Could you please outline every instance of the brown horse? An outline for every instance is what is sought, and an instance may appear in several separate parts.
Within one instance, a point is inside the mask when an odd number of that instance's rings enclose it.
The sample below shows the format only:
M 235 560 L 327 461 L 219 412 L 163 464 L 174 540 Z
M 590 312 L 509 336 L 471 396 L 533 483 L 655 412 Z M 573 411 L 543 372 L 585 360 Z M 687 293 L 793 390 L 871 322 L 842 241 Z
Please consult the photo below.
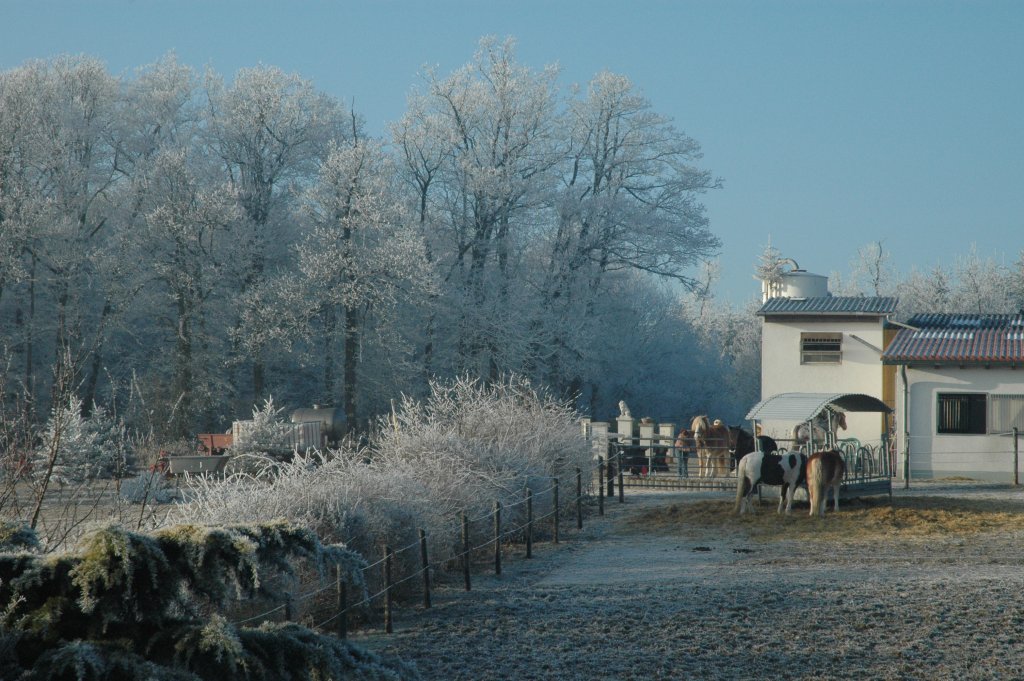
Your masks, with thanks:
M 832 488 L 834 500 L 834 511 L 838 511 L 840 487 L 844 476 L 846 467 L 841 455 L 837 450 L 814 452 L 808 459 L 806 471 L 811 516 L 819 515 L 824 517 L 828 489 Z
M 728 427 L 719 420 L 711 422 L 706 415 L 694 417 L 691 426 L 697 450 L 699 477 L 726 477 L 730 471 L 729 456 L 729 434 Z

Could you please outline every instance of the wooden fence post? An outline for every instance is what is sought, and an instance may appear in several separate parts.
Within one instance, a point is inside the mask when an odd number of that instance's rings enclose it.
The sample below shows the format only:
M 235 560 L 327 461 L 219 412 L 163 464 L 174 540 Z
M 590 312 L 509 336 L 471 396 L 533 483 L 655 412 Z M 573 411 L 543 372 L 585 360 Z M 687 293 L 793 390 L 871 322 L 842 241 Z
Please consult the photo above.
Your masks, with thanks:
M 599 515 L 604 516 L 604 506 L 605 494 L 604 487 L 605 465 L 602 460 L 599 464 L 599 478 L 598 495 Z
M 624 483 L 622 465 L 622 453 L 621 450 L 617 452 L 617 461 L 616 465 L 617 471 L 618 489 L 619 503 L 624 503 Z
M 345 639 L 347 635 L 347 584 L 343 579 L 341 565 L 336 565 L 336 606 L 338 611 L 337 634 L 340 639 Z
M 582 473 L 580 469 L 576 467 L 576 505 L 577 529 L 580 530 L 583 528 L 582 503 Z
M 532 490 L 527 487 L 526 492 L 527 522 L 526 525 L 526 558 L 528 559 L 532 558 L 532 537 L 533 511 Z
M 392 564 L 393 554 L 390 546 L 385 545 L 384 550 L 385 554 L 384 569 L 385 596 L 384 607 L 385 632 L 389 634 L 393 632 L 392 611 Z
M 431 588 L 429 566 L 427 544 L 425 529 L 419 529 L 419 533 L 421 564 L 423 575 L 424 597 L 423 603 L 425 609 L 431 608 Z
M 614 497 L 615 493 L 615 463 L 614 465 L 610 456 L 607 463 L 606 475 L 607 489 L 607 495 L 609 498 Z M 616 461 L 618 461 L 618 455 L 616 455 Z
M 553 544 L 559 544 L 559 480 L 556 476 L 553 481 Z
M 493 513 L 494 519 L 493 527 L 494 547 L 494 562 L 496 575 L 501 575 L 501 509 L 501 503 L 495 500 Z
M 1019 431 L 1017 427 L 1013 427 L 1014 466 L 1014 485 L 1019 487 Z
M 463 567 L 465 590 L 470 592 L 471 588 L 470 565 L 470 545 L 469 522 L 466 514 L 463 510 L 462 517 L 463 562 Z

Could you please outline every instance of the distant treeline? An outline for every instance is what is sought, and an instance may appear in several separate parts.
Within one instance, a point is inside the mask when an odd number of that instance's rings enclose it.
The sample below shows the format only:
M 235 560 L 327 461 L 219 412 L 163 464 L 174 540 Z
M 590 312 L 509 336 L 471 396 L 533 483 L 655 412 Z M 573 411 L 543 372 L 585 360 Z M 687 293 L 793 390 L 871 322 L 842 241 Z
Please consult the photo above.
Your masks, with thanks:
M 700 146 L 655 111 L 625 76 L 600 72 L 581 92 L 559 93 L 554 68 L 534 71 L 516 62 L 512 43 L 484 40 L 468 65 L 447 76 L 427 71 L 386 140 L 367 136 L 361 116 L 299 77 L 265 65 L 240 71 L 229 82 L 214 72 L 199 73 L 170 57 L 121 77 L 90 57 L 61 57 L 0 72 L 0 362 L 5 420 L 44 421 L 55 399 L 79 398 L 86 413 L 97 403 L 139 428 L 169 438 L 227 427 L 270 394 L 279 405 L 335 404 L 354 425 L 385 412 L 399 395 L 425 395 L 435 377 L 523 375 L 600 418 L 625 397 L 639 414 L 671 419 L 701 412 L 738 413 L 757 396 L 756 328 L 747 312 L 712 306 L 702 268 L 720 248 L 699 198 L 720 181 L 699 166 Z

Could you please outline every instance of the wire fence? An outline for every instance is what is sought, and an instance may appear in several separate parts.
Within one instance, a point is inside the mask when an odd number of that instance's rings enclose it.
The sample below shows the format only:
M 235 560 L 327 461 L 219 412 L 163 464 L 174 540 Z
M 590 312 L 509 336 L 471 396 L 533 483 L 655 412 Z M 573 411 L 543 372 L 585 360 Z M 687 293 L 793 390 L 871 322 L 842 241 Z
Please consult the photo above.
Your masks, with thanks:
M 832 446 L 841 452 L 847 465 L 846 484 L 867 484 L 901 479 L 907 487 L 911 478 L 967 477 L 992 481 L 1012 481 L 1015 486 L 1020 484 L 1021 473 L 1019 433 L 1016 428 L 1000 432 L 973 433 L 901 434 L 900 439 L 893 435 L 886 440 L 863 441 L 852 438 L 837 439 Z M 734 489 L 736 482 L 734 469 L 738 458 L 731 449 L 727 460 L 716 469 L 701 461 L 695 448 L 682 438 L 672 441 L 670 437 L 654 435 L 646 437 L 620 437 L 608 440 L 605 458 L 611 478 L 620 478 L 625 487 L 722 490 Z M 802 449 L 790 441 L 779 439 L 780 451 Z
M 972 433 L 904 434 L 904 449 L 898 455 L 900 462 L 900 475 L 908 486 L 911 478 L 960 477 L 980 477 L 1000 480 L 1011 479 L 1014 485 L 1020 485 L 1020 434 L 1017 428 L 1002 432 Z
M 463 511 L 457 520 L 461 528 L 461 547 L 441 559 L 431 560 L 427 533 L 418 528 L 418 540 L 398 548 L 383 546 L 381 558 L 361 568 L 364 585 L 371 585 L 359 599 L 350 603 L 349 582 L 338 565 L 333 583 L 323 584 L 298 595 L 284 593 L 284 602 L 275 604 L 262 612 L 232 622 L 236 625 L 250 625 L 272 620 L 294 621 L 297 606 L 322 598 L 329 593 L 334 596 L 330 614 L 307 619 L 313 628 L 332 631 L 340 637 L 346 638 L 351 618 L 357 616 L 364 620 L 376 616 L 382 619 L 385 632 L 391 633 L 393 626 L 393 600 L 399 588 L 419 580 L 423 607 L 430 608 L 432 604 L 432 573 L 452 573 L 452 568 L 461 570 L 465 591 L 471 590 L 473 570 L 481 568 L 483 551 L 492 550 L 493 573 L 500 576 L 505 547 L 511 544 L 524 545 L 526 559 L 532 558 L 534 539 L 540 531 L 547 531 L 553 543 L 559 543 L 563 508 L 574 508 L 576 530 L 583 530 L 584 501 L 592 501 L 593 479 L 584 480 L 583 472 L 576 468 L 574 493 L 562 503 L 559 478 L 553 478 L 550 486 L 535 492 L 528 487 L 521 498 L 504 504 L 495 500 L 491 512 L 471 519 Z M 604 468 L 602 463 L 598 479 L 598 514 L 604 515 Z M 525 506 L 523 522 L 502 521 L 503 512 L 508 519 L 510 509 Z M 534 503 L 537 497 L 550 500 L 550 510 L 539 514 L 534 512 Z M 416 568 L 395 575 L 395 563 L 415 564 Z M 490 530 L 484 537 L 480 534 L 485 522 Z M 315 612 L 323 612 L 323 604 L 309 609 Z
M 454 576 L 460 571 L 465 591 L 471 591 L 473 574 L 489 562 L 494 575 L 501 575 L 506 546 L 513 544 L 524 546 L 526 559 L 532 558 L 533 542 L 538 530 L 549 527 L 553 543 L 560 543 L 561 509 L 574 506 L 576 529 L 583 530 L 585 500 L 590 506 L 596 499 L 599 516 L 605 514 L 606 499 L 616 498 L 624 504 L 627 485 L 623 475 L 624 466 L 616 459 L 598 461 L 596 482 L 589 474 L 585 485 L 581 469 L 576 469 L 574 494 L 562 504 L 560 500 L 560 480 L 554 477 L 550 486 L 537 492 L 527 488 L 521 498 L 511 502 L 495 502 L 490 512 L 471 518 L 463 511 L 456 520 L 462 531 L 459 550 L 446 552 L 445 558 L 431 560 L 427 533 L 418 528 L 418 539 L 399 548 L 383 546 L 380 559 L 361 568 L 364 584 L 369 585 L 359 599 L 350 603 L 349 582 L 338 565 L 333 583 L 322 584 L 297 596 L 285 594 L 284 603 L 278 603 L 257 614 L 233 621 L 234 625 L 249 625 L 275 619 L 294 620 L 297 605 L 333 594 L 333 604 L 310 609 L 322 615 L 306 619 L 315 629 L 332 631 L 341 638 L 346 638 L 351 618 L 358 616 L 364 623 L 375 618 L 382 622 L 385 633 L 393 632 L 393 601 L 400 588 L 419 580 L 423 608 L 432 607 L 433 575 L 439 573 Z M 1013 432 L 1012 448 L 1008 448 L 1013 467 L 1014 484 L 1018 484 L 1018 434 Z M 541 514 L 534 514 L 534 500 L 550 496 L 551 509 Z M 975 462 L 979 453 L 1007 458 L 1007 449 L 988 452 L 970 452 L 963 460 Z M 525 521 L 509 522 L 509 511 L 525 505 Z M 862 447 L 880 452 L 887 458 L 895 454 L 891 449 L 859 442 Z M 396 576 L 394 571 L 396 562 L 415 564 L 414 568 Z M 492 551 L 488 561 L 483 559 L 485 549 Z M 419 553 L 406 560 L 398 561 L 414 551 Z M 324 609 L 330 610 L 330 614 L 322 614 Z

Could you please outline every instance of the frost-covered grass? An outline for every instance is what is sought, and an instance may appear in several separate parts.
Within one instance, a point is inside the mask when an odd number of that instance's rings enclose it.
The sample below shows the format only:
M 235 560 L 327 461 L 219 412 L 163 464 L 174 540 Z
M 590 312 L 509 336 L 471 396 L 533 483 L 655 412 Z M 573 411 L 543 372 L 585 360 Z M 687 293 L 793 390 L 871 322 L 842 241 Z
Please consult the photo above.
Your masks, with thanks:
M 533 561 L 509 560 L 501 577 L 475 579 L 471 593 L 455 588 L 436 595 L 431 610 L 408 610 L 395 623 L 395 635 L 366 632 L 357 639 L 377 651 L 397 653 L 417 665 L 424 679 L 716 679 L 1024 679 L 1024 613 L 1018 603 L 1024 575 L 1020 569 L 1020 515 L 1024 498 L 1010 488 L 997 499 L 895 498 L 893 508 L 855 502 L 824 519 L 778 518 L 770 502 L 756 519 L 735 517 L 730 500 L 692 503 L 681 493 L 666 501 L 627 496 L 626 505 L 612 505 L 604 519 L 589 521 L 582 536 L 571 536 L 559 548 L 544 546 Z
M 550 513 L 552 477 L 559 477 L 564 491 L 560 500 L 568 513 L 573 502 L 577 466 L 589 481 L 589 447 L 580 435 L 576 414 L 553 398 L 533 389 L 526 381 L 514 377 L 490 386 L 468 379 L 434 384 L 428 400 L 401 399 L 388 419 L 381 420 L 369 446 L 302 455 L 289 462 L 248 468 L 221 481 L 210 479 L 198 481 L 188 503 L 173 516 L 175 521 L 212 523 L 245 522 L 280 517 L 313 529 L 327 542 L 343 542 L 373 562 L 386 544 L 396 550 L 416 544 L 418 528 L 426 531 L 432 560 L 440 562 L 457 554 L 460 540 L 460 512 L 477 521 L 476 531 L 491 527 L 489 516 L 495 501 L 502 503 L 505 527 L 522 526 L 526 513 L 523 501 L 527 487 L 535 493 L 534 517 Z M 399 571 L 418 565 L 418 552 L 408 550 L 398 556 Z

